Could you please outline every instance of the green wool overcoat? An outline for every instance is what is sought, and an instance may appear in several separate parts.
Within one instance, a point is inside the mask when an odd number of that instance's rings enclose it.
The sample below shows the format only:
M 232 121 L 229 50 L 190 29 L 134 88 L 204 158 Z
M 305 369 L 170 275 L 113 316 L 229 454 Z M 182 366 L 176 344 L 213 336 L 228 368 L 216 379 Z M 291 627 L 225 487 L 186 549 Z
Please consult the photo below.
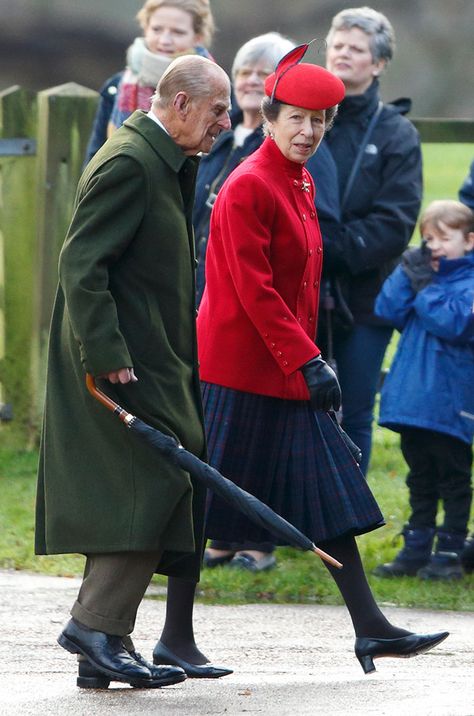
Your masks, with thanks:
M 198 373 L 195 328 L 194 250 L 191 216 L 198 159 L 188 158 L 158 124 L 141 112 L 134 113 L 88 164 L 79 182 L 73 217 L 59 260 L 59 283 L 51 324 L 46 395 L 37 491 L 36 554 L 95 553 L 166 550 L 156 571 L 189 579 L 198 579 L 202 546 L 205 491 L 185 472 L 172 465 L 146 445 L 88 393 L 85 382 L 86 371 L 96 376 L 124 367 L 134 367 L 138 382 L 120 386 L 98 380 L 99 386 L 126 409 L 158 429 L 177 438 L 190 452 L 205 458 L 205 442 Z

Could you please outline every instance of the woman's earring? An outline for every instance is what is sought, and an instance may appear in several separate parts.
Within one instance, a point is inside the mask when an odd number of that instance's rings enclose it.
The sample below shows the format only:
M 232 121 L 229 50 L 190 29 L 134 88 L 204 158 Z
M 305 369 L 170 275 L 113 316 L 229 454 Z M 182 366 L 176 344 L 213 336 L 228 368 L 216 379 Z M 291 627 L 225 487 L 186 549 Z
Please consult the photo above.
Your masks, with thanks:
M 271 132 L 270 131 L 269 135 L 272 140 L 274 140 L 274 134 Z

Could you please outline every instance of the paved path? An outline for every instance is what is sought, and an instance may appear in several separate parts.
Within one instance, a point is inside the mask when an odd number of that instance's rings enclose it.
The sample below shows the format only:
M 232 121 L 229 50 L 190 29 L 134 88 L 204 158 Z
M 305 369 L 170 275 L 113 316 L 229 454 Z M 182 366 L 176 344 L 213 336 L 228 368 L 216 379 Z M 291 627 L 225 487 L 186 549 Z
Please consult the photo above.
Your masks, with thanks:
M 448 629 L 452 636 L 429 654 L 412 659 L 384 659 L 376 661 L 377 672 L 369 677 L 364 675 L 353 653 L 352 630 L 344 607 L 294 605 L 196 606 L 195 624 L 200 646 L 218 663 L 234 667 L 234 674 L 219 680 L 189 680 L 182 684 L 157 690 L 137 690 L 117 684 L 106 691 L 79 690 L 75 687 L 75 658 L 56 645 L 56 638 L 77 592 L 79 580 L 29 575 L 24 573 L 0 572 L 0 615 L 3 633 L 0 642 L 0 714 L 11 716 L 86 716 L 116 714 L 123 716 L 172 715 L 188 716 L 254 714 L 273 716 L 372 716 L 474 716 L 474 613 L 440 612 L 387 608 L 386 612 L 393 621 L 410 629 L 427 632 Z M 159 590 L 152 587 L 140 609 L 135 633 L 137 649 L 149 657 L 163 622 L 164 602 L 153 598 Z

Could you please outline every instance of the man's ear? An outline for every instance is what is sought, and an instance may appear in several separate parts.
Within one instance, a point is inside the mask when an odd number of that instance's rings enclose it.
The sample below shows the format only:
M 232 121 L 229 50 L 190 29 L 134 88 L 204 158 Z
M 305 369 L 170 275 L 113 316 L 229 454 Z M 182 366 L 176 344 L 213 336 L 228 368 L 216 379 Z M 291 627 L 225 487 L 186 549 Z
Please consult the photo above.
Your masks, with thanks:
M 188 95 L 185 92 L 181 91 L 176 94 L 173 102 L 173 106 L 180 118 L 184 120 L 189 111 L 190 99 Z

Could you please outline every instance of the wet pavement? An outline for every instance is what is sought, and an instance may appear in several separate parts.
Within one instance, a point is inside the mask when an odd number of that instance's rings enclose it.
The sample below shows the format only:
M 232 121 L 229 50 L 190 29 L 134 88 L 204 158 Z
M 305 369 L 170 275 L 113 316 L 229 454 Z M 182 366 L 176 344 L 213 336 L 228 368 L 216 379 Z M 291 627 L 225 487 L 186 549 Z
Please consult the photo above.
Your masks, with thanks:
M 101 716 L 119 712 L 123 715 L 176 714 L 188 716 L 254 714 L 273 716 L 341 715 L 474 716 L 474 612 L 444 612 L 391 608 L 383 609 L 388 617 L 400 626 L 419 632 L 450 631 L 450 637 L 430 653 L 411 659 L 382 659 L 375 661 L 377 673 L 365 676 L 354 655 L 352 629 L 345 607 L 252 604 L 240 606 L 212 606 L 197 604 L 195 610 L 195 630 L 199 646 L 214 662 L 235 669 L 232 675 L 216 680 L 189 679 L 182 684 L 157 690 L 138 690 L 116 684 L 103 691 L 78 689 L 75 684 L 76 659 L 56 644 L 56 638 L 66 620 L 80 582 L 75 579 L 48 577 L 8 571 L 0 573 L 0 615 L 3 631 L 0 643 L 0 715 L 42 715 Z M 164 619 L 165 602 L 152 598 L 161 592 L 152 585 L 140 609 L 134 636 L 137 649 L 149 659 Z

